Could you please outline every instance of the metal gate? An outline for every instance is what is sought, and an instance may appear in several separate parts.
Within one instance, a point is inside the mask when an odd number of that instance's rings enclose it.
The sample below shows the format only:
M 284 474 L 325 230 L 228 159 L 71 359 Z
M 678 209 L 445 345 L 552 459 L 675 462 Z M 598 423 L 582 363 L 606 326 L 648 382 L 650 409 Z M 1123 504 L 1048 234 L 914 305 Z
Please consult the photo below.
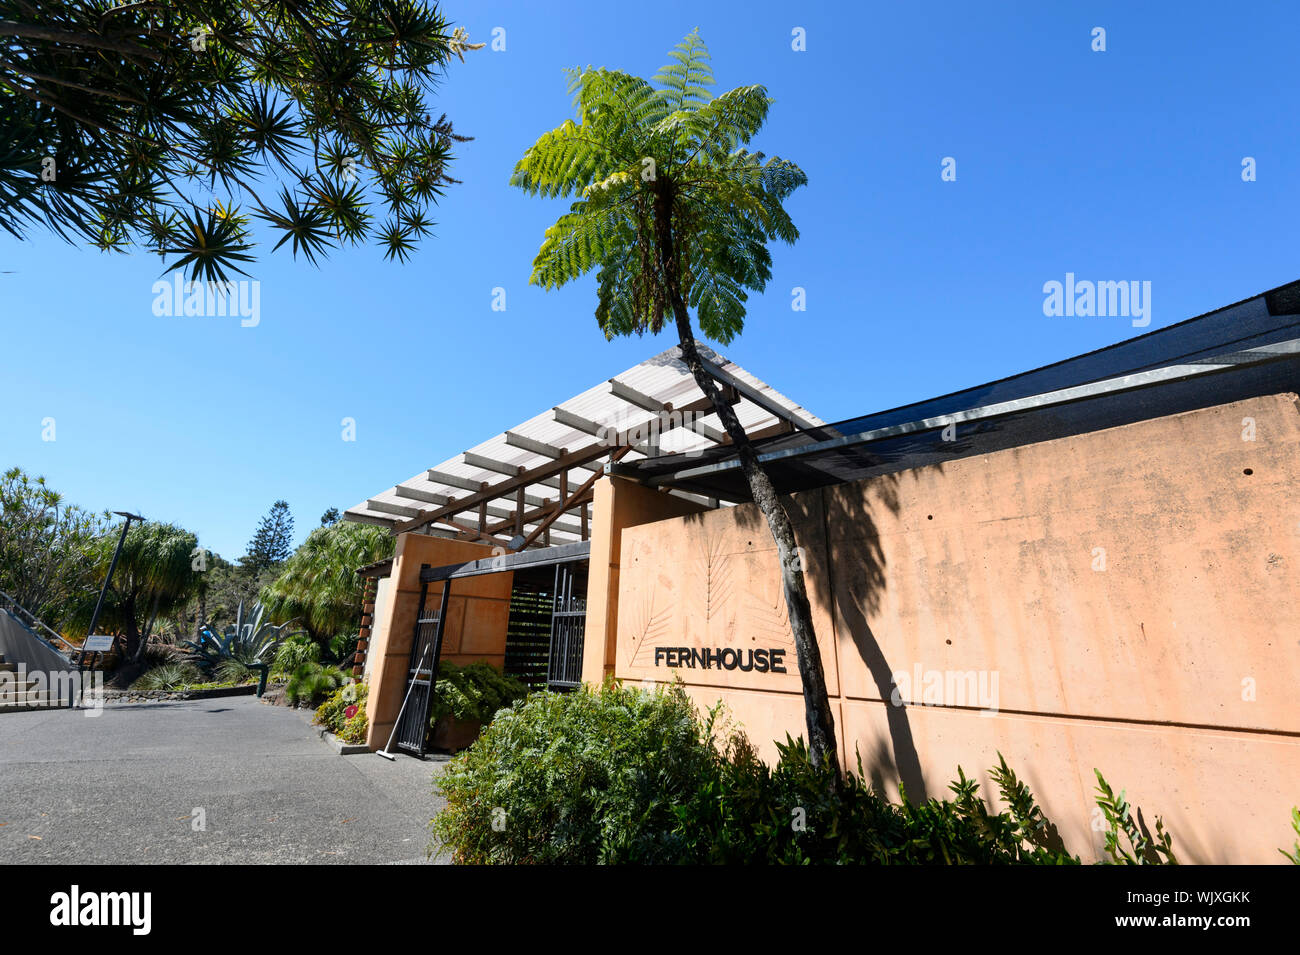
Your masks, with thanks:
M 428 583 L 423 583 L 408 670 L 406 693 L 397 728 L 396 747 L 420 757 L 425 756 L 434 687 L 436 682 L 451 581 L 445 579 L 438 611 L 426 612 Z
M 585 564 L 575 563 L 556 564 L 548 676 L 548 688 L 570 689 L 580 685 L 581 680 L 587 597 L 586 591 L 587 569 Z

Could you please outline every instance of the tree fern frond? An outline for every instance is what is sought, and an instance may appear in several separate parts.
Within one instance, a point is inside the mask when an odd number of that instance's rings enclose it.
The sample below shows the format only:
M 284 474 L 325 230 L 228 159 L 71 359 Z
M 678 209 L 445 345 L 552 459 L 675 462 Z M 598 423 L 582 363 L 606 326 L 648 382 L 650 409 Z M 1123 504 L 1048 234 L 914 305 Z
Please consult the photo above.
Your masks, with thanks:
M 752 85 L 731 90 L 695 109 L 671 115 L 684 117 L 679 124 L 674 124 L 684 139 L 683 145 L 689 152 L 688 162 L 701 154 L 713 158 L 722 158 L 757 134 L 766 121 L 768 110 L 773 102 L 762 85 Z
M 689 34 L 670 52 L 671 62 L 663 66 L 653 79 L 663 87 L 659 94 L 672 110 L 679 110 L 690 104 L 706 103 L 711 97 L 710 89 L 716 82 L 709 62 L 710 56 L 707 47 L 700 41 L 697 28 Z
M 534 261 L 530 283 L 549 289 L 561 286 L 599 265 L 620 235 L 627 235 L 621 220 L 625 217 L 617 208 L 593 209 L 585 203 L 574 203 L 571 212 L 563 216 L 552 226 L 547 229 L 543 243 Z
M 585 135 L 581 127 L 567 119 L 561 126 L 545 134 L 529 149 L 516 165 L 510 183 L 533 195 L 541 195 L 549 198 L 572 195 L 592 182 L 602 166 L 611 165 L 611 158 L 606 147 L 600 142 Z
M 723 344 L 728 344 L 742 330 L 747 295 L 740 283 L 724 271 L 705 269 L 694 277 L 688 304 L 695 309 L 699 326 L 707 337 Z

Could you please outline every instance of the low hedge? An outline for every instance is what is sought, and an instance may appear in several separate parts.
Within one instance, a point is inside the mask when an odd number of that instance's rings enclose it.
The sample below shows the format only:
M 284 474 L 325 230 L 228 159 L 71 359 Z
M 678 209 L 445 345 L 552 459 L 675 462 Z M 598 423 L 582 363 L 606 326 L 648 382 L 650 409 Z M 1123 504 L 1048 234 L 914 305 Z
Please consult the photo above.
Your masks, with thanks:
M 1002 760 L 990 773 L 1008 810 L 994 814 L 960 768 L 949 799 L 892 802 L 869 788 L 860 765 L 835 787 L 833 771 L 813 766 L 802 741 L 786 739 L 775 767 L 765 766 L 743 734 L 727 730 L 720 707 L 700 718 L 679 685 L 650 692 L 609 684 L 565 694 L 541 692 L 498 714 L 474 745 L 451 760 L 434 782 L 447 805 L 431 823 L 434 839 L 429 851 L 446 847 L 460 863 L 987 863 L 1080 864 L 1080 860 L 1065 849 L 1028 789 Z M 1104 842 L 1110 862 L 1175 863 L 1172 841 L 1157 819 L 1154 836 L 1138 826 L 1122 792 L 1116 797 L 1099 773 L 1099 805 L 1109 828 Z

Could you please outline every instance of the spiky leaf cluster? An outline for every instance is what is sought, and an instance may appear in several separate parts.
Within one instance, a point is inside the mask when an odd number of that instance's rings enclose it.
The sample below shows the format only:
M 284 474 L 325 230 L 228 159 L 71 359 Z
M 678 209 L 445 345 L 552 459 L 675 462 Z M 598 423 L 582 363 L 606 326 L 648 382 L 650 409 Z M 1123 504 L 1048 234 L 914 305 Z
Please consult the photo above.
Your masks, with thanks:
M 119 252 L 135 246 L 151 248 L 196 278 L 222 279 L 254 258 L 250 224 L 255 217 L 282 235 L 277 243 L 313 262 L 339 245 L 377 241 L 389 257 L 405 259 L 432 224 L 426 214 L 449 184 L 453 145 L 464 141 L 444 115 L 432 120 L 426 100 L 451 57 L 471 48 L 462 30 L 452 32 L 435 2 L 416 0 L 0 0 L 0 228 L 20 238 L 41 225 L 68 240 Z
M 726 344 L 742 329 L 748 292 L 762 290 L 771 276 L 770 240 L 795 241 L 799 234 L 782 203 L 807 179 L 795 163 L 744 148 L 763 126 L 772 101 L 762 85 L 739 87 L 714 98 L 708 50 L 693 31 L 671 52 L 671 60 L 649 81 L 616 70 L 590 68 L 568 72 L 577 117 L 542 135 L 516 165 L 511 183 L 534 195 L 575 198 L 568 212 L 549 228 L 533 265 L 531 281 L 549 290 L 595 269 L 598 286 L 597 321 L 607 336 L 660 331 L 671 308 L 672 271 L 684 302 L 694 309 L 703 333 Z

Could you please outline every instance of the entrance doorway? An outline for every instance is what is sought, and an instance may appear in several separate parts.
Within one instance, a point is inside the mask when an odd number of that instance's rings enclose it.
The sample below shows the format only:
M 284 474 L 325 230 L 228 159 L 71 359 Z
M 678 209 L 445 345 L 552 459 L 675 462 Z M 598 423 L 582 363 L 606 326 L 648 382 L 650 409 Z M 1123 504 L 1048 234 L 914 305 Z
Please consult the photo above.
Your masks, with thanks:
M 532 689 L 569 690 L 581 684 L 582 655 L 586 612 L 588 560 L 575 561 L 531 567 L 514 572 L 505 654 L 505 673 L 519 679 Z
M 568 691 L 580 685 L 585 631 L 590 543 L 586 541 L 570 544 L 421 570 L 421 597 L 404 690 L 403 711 L 398 720 L 397 746 L 420 757 L 428 750 L 429 723 L 450 598 L 455 594 L 456 583 L 464 578 L 509 572 L 513 575 L 505 638 L 504 672 L 521 680 L 532 690 Z

